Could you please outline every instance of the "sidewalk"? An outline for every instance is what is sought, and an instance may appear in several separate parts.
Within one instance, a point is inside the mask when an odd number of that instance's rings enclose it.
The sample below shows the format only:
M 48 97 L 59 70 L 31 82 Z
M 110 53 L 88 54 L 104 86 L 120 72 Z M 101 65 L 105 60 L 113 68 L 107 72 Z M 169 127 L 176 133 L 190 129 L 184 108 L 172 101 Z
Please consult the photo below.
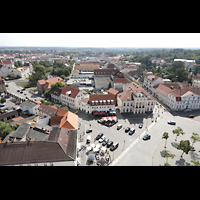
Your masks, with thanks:
M 177 149 L 177 147 L 180 141 L 188 139 L 188 135 L 187 134 L 178 136 L 177 142 L 176 140 L 175 142 L 176 135 L 172 133 L 169 133 L 169 139 L 168 137 L 166 148 L 164 148 L 166 140 L 164 139 L 158 144 L 154 151 L 152 159 L 152 166 L 157 166 L 162 165 L 166 162 L 166 158 L 163 157 L 164 153 L 164 150 L 169 150 L 171 154 L 175 154 L 175 156 L 173 159 L 169 157 L 167 162 L 172 166 L 189 166 L 193 164 L 191 161 L 192 160 L 200 160 L 200 153 L 198 152 L 199 148 L 199 144 L 198 142 L 193 145 L 196 150 L 197 151 L 191 151 L 187 154 L 184 153 L 182 158 L 180 157 L 182 153 L 182 151 Z

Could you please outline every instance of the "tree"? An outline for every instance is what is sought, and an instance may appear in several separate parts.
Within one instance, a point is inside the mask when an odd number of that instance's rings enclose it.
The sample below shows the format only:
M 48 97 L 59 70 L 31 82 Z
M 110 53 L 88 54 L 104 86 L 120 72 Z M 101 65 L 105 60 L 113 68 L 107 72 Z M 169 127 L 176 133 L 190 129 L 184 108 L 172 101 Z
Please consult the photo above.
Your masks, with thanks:
M 189 150 L 190 152 L 192 148 L 190 145 L 190 144 L 189 140 L 181 140 L 179 145 L 177 147 L 178 150 L 182 150 L 183 152 L 181 156 L 181 159 L 184 153 L 188 154 Z
M 193 144 L 198 141 L 200 141 L 200 137 L 199 134 L 193 132 L 191 137 L 190 137 L 192 141 L 192 146 L 193 148 Z
M 166 139 L 165 146 L 166 149 L 167 138 L 168 140 L 169 136 L 167 132 L 164 132 L 162 138 L 162 139 Z
M 7 100 L 3 97 L 2 97 L 0 102 L 3 103 L 7 102 L 5 101 Z
M 175 141 L 177 141 L 177 137 L 181 134 L 182 135 L 186 134 L 182 131 L 184 130 L 179 127 L 178 126 L 176 130 L 175 128 L 172 132 L 174 133 L 172 134 L 176 134 L 176 138 Z
M 200 162 L 199 161 L 191 160 L 191 162 L 195 165 L 190 165 L 193 166 L 200 166 Z
M 12 128 L 12 125 L 9 123 L 1 122 L 0 120 L 0 137 L 2 137 L 2 141 L 11 131 L 15 130 L 13 126 Z
M 163 157 L 166 158 L 166 164 L 168 162 L 168 158 L 171 157 L 173 159 L 175 156 L 175 154 L 171 154 L 169 150 L 164 150 L 165 153 L 164 153 Z
M 65 79 L 65 75 L 64 74 L 60 76 L 64 81 Z

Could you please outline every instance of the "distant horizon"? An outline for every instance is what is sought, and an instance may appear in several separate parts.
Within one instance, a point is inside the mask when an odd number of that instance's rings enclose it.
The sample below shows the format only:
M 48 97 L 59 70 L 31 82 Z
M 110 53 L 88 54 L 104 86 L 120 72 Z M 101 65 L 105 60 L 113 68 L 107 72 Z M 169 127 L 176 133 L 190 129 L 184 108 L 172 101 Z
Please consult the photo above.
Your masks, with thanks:
M 0 48 L 78 48 L 82 49 L 86 48 L 87 50 L 87 48 L 96 49 L 94 48 L 99 49 L 200 49 L 200 47 L 91 47 L 87 46 L 83 47 L 79 46 L 0 46 Z
M 200 49 L 200 33 L 0 33 L 0 43 L 1 47 L 48 47 L 71 48 L 169 48 Z

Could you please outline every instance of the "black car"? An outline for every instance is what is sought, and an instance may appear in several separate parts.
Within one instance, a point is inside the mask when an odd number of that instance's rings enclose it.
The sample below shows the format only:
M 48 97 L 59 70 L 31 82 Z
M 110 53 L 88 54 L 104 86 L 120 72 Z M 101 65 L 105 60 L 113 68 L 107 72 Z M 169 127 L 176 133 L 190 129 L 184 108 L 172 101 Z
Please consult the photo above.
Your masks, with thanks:
M 87 133 L 93 132 L 92 131 L 91 127 L 90 129 L 86 130 L 86 134 Z
M 114 151 L 117 147 L 118 149 L 119 144 L 120 143 L 116 143 L 112 145 L 110 149 L 112 151 Z
M 148 134 L 144 136 L 143 139 L 144 140 L 148 140 L 152 137 L 150 136 L 152 135 Z
M 99 133 L 96 137 L 96 140 L 99 140 L 103 135 L 103 133 Z
M 109 139 L 107 138 L 105 138 L 102 144 L 104 147 L 109 141 Z
M 113 143 L 113 141 L 109 141 L 107 144 L 107 148 L 109 148 Z
M 130 127 L 127 127 L 125 130 L 126 133 L 130 131 Z

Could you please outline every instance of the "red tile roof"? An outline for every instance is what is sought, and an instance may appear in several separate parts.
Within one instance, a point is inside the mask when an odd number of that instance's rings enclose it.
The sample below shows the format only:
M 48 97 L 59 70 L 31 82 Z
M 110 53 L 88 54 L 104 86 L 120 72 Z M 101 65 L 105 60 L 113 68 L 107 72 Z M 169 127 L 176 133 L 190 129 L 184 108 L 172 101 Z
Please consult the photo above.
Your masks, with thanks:
M 90 106 L 96 106 L 103 105 L 101 106 L 106 105 L 115 105 L 115 95 L 111 94 L 102 95 L 98 95 L 94 94 L 96 95 L 90 95 L 89 100 L 90 98 Z M 108 103 L 108 100 L 114 100 L 109 102 L 111 103 Z M 106 102 L 104 105 L 103 101 L 107 101 Z M 94 102 L 94 104 L 91 103 Z
M 51 89 L 51 85 L 56 83 L 56 82 L 60 81 L 65 84 L 65 83 L 62 78 L 58 77 L 52 77 L 54 78 L 50 78 L 45 80 L 46 79 L 40 80 L 38 80 L 38 81 L 41 86 L 41 87 L 49 89 L 50 87 Z
M 71 91 L 71 94 L 69 94 L 69 97 L 73 98 L 77 98 L 76 97 L 80 91 L 81 90 L 74 88 L 76 87 L 69 86 L 65 86 L 67 87 L 62 88 L 61 94 L 66 95 L 66 92 Z

